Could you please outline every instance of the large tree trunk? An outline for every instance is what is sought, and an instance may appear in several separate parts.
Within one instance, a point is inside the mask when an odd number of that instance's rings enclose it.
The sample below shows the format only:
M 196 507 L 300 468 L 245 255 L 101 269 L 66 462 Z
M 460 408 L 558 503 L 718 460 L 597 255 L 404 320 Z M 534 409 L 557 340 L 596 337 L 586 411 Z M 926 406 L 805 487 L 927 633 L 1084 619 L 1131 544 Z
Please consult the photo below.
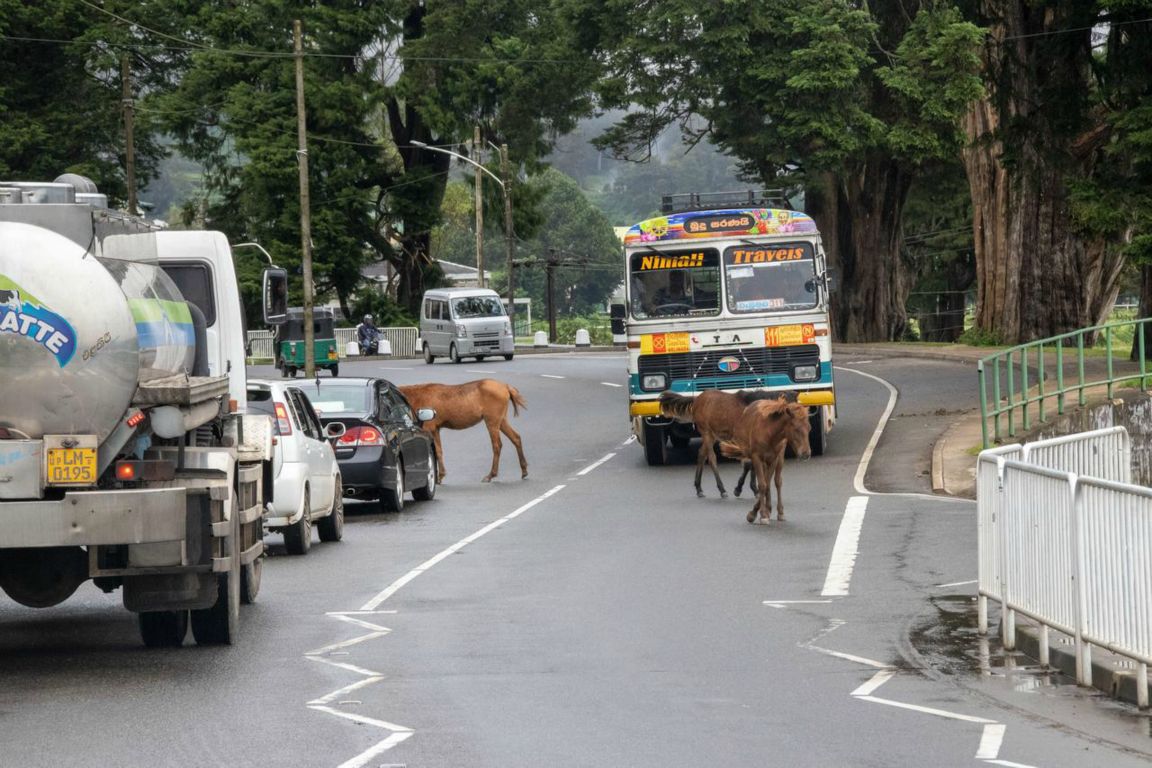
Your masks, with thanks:
M 822 185 L 807 192 L 807 207 L 821 231 L 831 267 L 836 271 L 839 287 L 833 298 L 832 319 L 834 339 L 845 342 L 889 341 L 903 338 L 907 327 L 906 301 L 910 287 L 900 252 L 903 212 L 912 178 L 896 161 L 873 156 L 855 173 L 827 176 Z
M 963 155 L 974 207 L 974 233 L 978 283 L 977 328 L 1011 345 L 1054 335 L 1102 322 L 1114 302 L 1123 260 L 1116 245 L 1075 230 L 1068 183 L 1077 178 L 1090 178 L 1095 157 L 1107 135 L 1080 104 L 1067 103 L 1067 110 L 1054 110 L 1049 103 L 1060 89 L 1087 88 L 1091 46 L 1065 37 L 1055 41 L 1044 34 L 1050 27 L 1073 26 L 1062 14 L 997 0 L 983 3 L 993 31 L 985 57 L 988 97 L 973 104 L 963 124 L 970 141 Z

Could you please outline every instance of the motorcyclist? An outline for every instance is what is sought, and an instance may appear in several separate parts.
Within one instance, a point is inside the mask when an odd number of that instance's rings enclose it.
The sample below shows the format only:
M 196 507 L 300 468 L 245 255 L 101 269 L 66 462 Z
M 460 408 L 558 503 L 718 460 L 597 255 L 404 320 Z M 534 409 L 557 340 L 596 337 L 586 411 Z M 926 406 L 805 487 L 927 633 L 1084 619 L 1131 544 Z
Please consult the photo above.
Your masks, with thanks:
M 357 333 L 360 350 L 361 355 L 373 355 L 377 353 L 378 343 L 380 333 L 373 321 L 373 316 L 366 313 L 361 324 L 357 326 Z

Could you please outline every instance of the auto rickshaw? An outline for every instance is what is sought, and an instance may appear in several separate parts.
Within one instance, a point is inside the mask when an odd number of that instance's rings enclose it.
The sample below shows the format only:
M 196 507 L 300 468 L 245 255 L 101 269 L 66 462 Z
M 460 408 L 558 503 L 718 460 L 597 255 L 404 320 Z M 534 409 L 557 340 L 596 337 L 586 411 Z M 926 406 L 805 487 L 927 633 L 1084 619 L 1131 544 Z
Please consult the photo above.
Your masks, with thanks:
M 287 321 L 277 327 L 274 338 L 276 353 L 276 365 L 284 378 L 294 378 L 299 370 L 305 369 L 304 318 L 303 308 L 288 308 Z M 330 307 L 313 307 L 313 345 L 315 366 L 317 370 L 324 368 L 330 371 L 332 376 L 339 376 L 339 360 L 337 343 L 334 328 L 334 313 Z

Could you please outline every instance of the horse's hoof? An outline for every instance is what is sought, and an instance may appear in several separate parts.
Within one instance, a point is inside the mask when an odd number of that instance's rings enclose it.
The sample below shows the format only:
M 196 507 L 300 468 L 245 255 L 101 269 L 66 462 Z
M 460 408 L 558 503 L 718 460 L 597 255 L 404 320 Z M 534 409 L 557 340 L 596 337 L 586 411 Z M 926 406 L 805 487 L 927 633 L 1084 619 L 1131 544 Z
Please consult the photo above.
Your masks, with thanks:
M 756 516 L 755 512 L 747 514 L 746 519 L 748 523 L 753 524 L 756 522 Z
M 724 490 L 720 491 L 720 497 L 721 499 L 725 499 L 727 498 L 727 494 Z
M 700 498 L 704 498 L 704 494 L 701 489 L 700 491 L 699 488 L 696 492 L 697 497 Z
M 490 483 L 494 477 L 490 476 L 486 476 L 488 477 L 484 477 L 481 481 L 483 483 Z
M 734 490 L 734 494 L 736 497 L 740 497 L 742 492 L 742 489 L 738 488 Z

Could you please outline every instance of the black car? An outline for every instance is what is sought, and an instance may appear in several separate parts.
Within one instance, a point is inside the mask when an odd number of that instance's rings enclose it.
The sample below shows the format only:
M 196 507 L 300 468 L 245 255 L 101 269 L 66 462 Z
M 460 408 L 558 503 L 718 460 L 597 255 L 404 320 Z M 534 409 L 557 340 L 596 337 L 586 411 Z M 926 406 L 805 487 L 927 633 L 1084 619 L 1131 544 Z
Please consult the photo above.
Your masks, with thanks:
M 324 378 L 302 387 L 325 426 L 336 421 L 344 424 L 347 431 L 333 443 L 342 478 L 344 496 L 365 499 L 379 498 L 383 510 L 398 511 L 403 508 L 405 495 L 409 490 L 417 501 L 427 501 L 434 497 L 436 486 L 436 460 L 433 438 L 421 428 L 421 421 L 433 418 L 435 412 L 428 408 L 416 413 L 399 390 L 388 380 L 377 378 Z

